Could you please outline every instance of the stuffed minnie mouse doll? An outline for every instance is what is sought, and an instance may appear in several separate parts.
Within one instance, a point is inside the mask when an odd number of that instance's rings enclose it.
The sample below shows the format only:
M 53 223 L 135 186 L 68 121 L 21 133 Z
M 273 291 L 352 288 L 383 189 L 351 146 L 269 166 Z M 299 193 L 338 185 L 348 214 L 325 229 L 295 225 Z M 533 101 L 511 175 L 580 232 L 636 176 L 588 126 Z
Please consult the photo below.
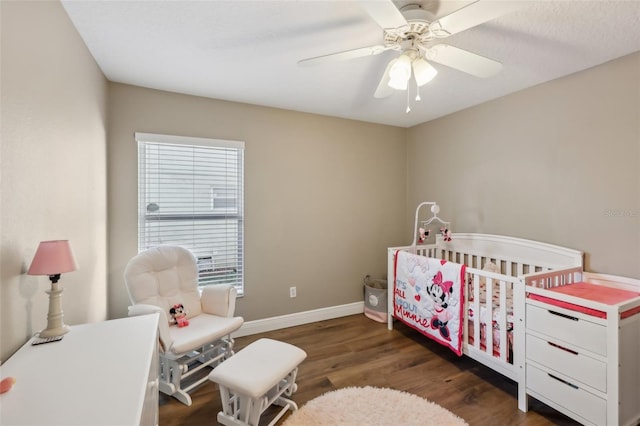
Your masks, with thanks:
M 189 320 L 186 318 L 187 312 L 182 304 L 175 304 L 170 310 L 171 319 L 171 323 L 179 326 L 177 327 L 184 327 L 189 325 Z

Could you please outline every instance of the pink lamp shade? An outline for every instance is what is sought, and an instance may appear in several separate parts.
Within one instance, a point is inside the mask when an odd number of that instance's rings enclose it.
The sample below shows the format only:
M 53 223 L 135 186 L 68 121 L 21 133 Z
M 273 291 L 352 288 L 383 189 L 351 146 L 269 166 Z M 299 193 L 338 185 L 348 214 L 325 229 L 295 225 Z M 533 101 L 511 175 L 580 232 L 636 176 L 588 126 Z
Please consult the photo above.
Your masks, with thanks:
M 70 244 L 68 240 L 57 240 L 53 241 L 41 241 L 29 269 L 27 273 L 30 275 L 55 275 L 73 271 L 78 269 Z

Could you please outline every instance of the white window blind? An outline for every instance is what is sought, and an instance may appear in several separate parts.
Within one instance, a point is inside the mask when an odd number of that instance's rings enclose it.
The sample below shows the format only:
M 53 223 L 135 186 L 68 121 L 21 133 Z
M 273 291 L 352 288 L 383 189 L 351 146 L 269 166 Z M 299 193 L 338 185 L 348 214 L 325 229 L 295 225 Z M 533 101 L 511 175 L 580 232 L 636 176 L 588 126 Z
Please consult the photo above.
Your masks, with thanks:
M 227 283 L 235 286 L 239 294 L 243 294 L 243 242 L 244 230 L 243 207 L 243 142 L 141 133 L 136 133 L 135 137 L 138 144 L 138 231 L 139 251 L 162 244 L 180 245 L 190 250 L 197 257 L 199 272 L 199 285 Z

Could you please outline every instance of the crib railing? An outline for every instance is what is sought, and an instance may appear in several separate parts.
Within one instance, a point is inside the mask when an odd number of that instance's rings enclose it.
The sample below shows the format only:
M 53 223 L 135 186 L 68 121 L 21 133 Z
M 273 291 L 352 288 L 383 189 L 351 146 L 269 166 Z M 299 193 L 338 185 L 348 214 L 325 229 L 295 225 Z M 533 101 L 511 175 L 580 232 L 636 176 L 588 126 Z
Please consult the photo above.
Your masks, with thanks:
M 511 355 L 512 349 L 509 343 L 511 339 L 510 333 L 515 325 L 509 321 L 509 310 L 508 295 L 513 293 L 520 283 L 517 278 L 511 277 L 474 268 L 466 267 L 466 280 L 464 328 L 464 344 L 466 352 L 478 351 L 498 358 L 504 363 L 514 363 Z M 481 285 L 484 281 L 486 289 L 483 302 L 481 296 Z M 498 298 L 498 306 L 494 308 L 493 298 L 495 293 Z M 469 316 L 471 310 L 475 314 L 472 322 Z M 484 325 L 484 334 L 482 329 Z
M 541 273 L 530 275 L 525 275 L 524 278 L 525 286 L 543 289 L 553 288 L 573 283 L 582 281 L 582 277 L 583 273 L 582 268 L 576 267 L 566 269 L 549 271 L 545 273 Z
M 549 266 L 539 265 L 511 259 L 504 259 L 497 257 L 462 252 L 444 248 L 434 248 L 435 258 L 445 259 L 456 263 L 463 264 L 471 268 L 482 269 L 487 262 L 492 262 L 498 267 L 501 274 L 513 277 L 517 277 L 528 274 L 549 270 L 551 269 Z

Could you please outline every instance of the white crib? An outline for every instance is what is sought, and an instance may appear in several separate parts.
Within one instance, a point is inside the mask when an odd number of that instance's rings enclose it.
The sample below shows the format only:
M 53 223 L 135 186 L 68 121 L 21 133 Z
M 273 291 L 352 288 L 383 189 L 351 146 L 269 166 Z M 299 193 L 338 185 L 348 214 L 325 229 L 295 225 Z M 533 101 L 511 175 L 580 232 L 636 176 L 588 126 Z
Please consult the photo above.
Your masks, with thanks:
M 439 234 L 433 244 L 388 248 L 388 329 L 393 329 L 394 313 L 394 286 L 395 278 L 394 255 L 399 250 L 404 250 L 427 257 L 442 259 L 466 265 L 463 347 L 463 353 L 518 383 L 519 408 L 526 412 L 526 398 L 525 387 L 520 384 L 524 381 L 525 364 L 524 343 L 525 336 L 524 327 L 525 284 L 523 277 L 528 274 L 551 271 L 551 270 L 583 267 L 583 252 L 576 250 L 539 242 L 511 237 L 485 234 L 456 233 L 450 242 Z M 497 271 L 482 270 L 487 262 L 491 262 L 497 266 Z M 482 283 L 486 289 L 486 294 L 481 293 Z M 470 312 L 474 313 L 470 319 Z

